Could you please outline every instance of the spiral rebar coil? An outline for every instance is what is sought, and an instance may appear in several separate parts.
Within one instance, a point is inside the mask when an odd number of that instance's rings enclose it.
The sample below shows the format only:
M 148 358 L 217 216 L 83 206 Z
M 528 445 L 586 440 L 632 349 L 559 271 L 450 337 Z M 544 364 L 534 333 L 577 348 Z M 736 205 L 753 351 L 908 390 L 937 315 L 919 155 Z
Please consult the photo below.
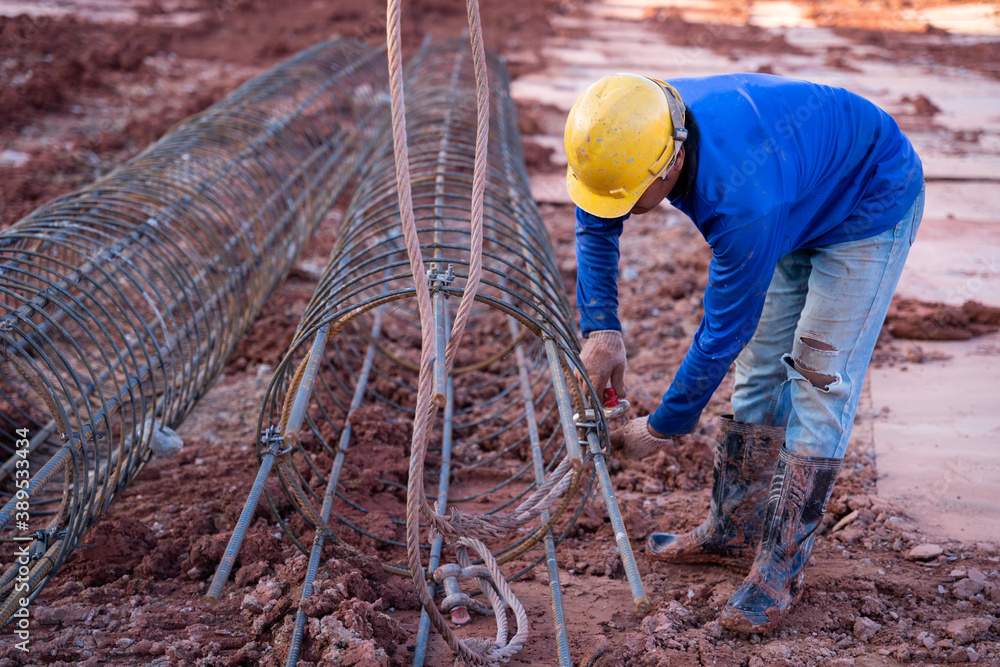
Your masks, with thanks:
M 157 444 L 179 425 L 220 373 L 227 358 L 270 293 L 286 274 L 329 208 L 365 163 L 387 122 L 387 66 L 384 52 L 352 40 L 325 41 L 250 81 L 207 110 L 183 122 L 147 150 L 89 186 L 47 204 L 0 234 L 0 501 L 6 568 L 0 574 L 0 595 L 10 595 L 0 611 L 0 625 L 10 619 L 21 598 L 32 598 L 117 494 L 135 478 Z M 28 543 L 31 559 L 20 558 Z
M 357 544 L 373 546 L 386 560 L 405 561 L 403 533 L 410 426 L 413 420 L 421 338 L 411 270 L 403 242 L 394 171 L 392 138 L 387 132 L 355 190 L 329 263 L 298 327 L 295 340 L 276 372 L 261 409 L 258 456 L 279 454 L 276 466 L 286 494 L 265 493 L 284 528 L 305 552 L 301 537 L 328 519 L 334 533 Z M 565 439 L 546 345 L 554 343 L 561 375 L 577 366 L 579 346 L 550 238 L 531 196 L 506 69 L 493 53 L 488 60 L 491 103 L 482 282 L 452 373 L 441 385 L 446 405 L 431 437 L 427 485 L 448 496 L 446 504 L 477 513 L 504 513 L 523 500 L 536 486 L 532 441 L 536 441 L 545 470 L 551 470 L 565 454 Z M 440 347 L 444 345 L 457 302 L 469 269 L 470 207 L 477 121 L 475 79 L 467 41 L 446 39 L 424 49 L 406 71 L 407 128 L 415 214 L 438 317 Z M 305 382 L 312 387 L 297 443 L 289 449 L 286 434 Z M 499 558 L 513 558 L 545 533 L 517 534 L 495 548 Z M 325 347 L 317 367 L 308 362 L 318 336 Z

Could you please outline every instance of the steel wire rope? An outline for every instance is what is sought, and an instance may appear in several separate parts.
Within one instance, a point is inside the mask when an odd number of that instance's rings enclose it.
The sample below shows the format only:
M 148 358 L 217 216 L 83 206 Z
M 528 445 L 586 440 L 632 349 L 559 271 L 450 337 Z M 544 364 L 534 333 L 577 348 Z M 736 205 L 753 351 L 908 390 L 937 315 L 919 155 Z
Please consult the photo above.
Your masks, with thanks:
M 406 132 L 405 104 L 402 83 L 399 0 L 388 0 L 387 30 L 393 139 L 398 194 L 402 223 L 418 301 L 422 338 L 421 359 L 407 490 L 407 547 L 410 570 L 420 600 L 432 623 L 459 658 L 473 664 L 498 664 L 506 661 L 523 646 L 528 630 L 528 620 L 524 609 L 510 591 L 502 572 L 487 548 L 478 540 L 462 535 L 459 544 L 474 547 L 485 561 L 496 586 L 514 609 L 518 627 L 517 634 L 508 642 L 502 606 L 489 589 L 497 617 L 498 629 L 496 641 L 464 642 L 453 633 L 436 608 L 425 581 L 421 563 L 418 513 L 424 514 L 433 524 L 432 531 L 441 532 L 450 525 L 427 504 L 423 490 L 423 467 L 426 450 L 427 424 L 431 416 L 432 402 L 440 405 L 442 397 L 437 392 L 431 397 L 431 374 L 434 361 L 430 293 L 423 279 L 425 272 L 413 211 Z M 482 262 L 483 199 L 486 177 L 489 101 L 486 77 L 486 61 L 477 0 L 466 0 L 477 87 L 477 139 L 473 182 L 470 261 L 469 274 L 445 353 L 443 374 L 447 375 L 453 363 L 479 285 Z M 556 492 L 566 493 L 567 480 L 579 482 L 580 470 L 573 467 L 568 456 L 552 476 L 515 511 L 527 518 L 537 509 L 539 515 L 551 505 L 550 498 Z M 457 518 L 457 511 L 452 509 L 451 522 Z M 474 517 L 473 522 L 481 522 L 483 517 Z M 531 508 L 524 507 L 534 500 Z

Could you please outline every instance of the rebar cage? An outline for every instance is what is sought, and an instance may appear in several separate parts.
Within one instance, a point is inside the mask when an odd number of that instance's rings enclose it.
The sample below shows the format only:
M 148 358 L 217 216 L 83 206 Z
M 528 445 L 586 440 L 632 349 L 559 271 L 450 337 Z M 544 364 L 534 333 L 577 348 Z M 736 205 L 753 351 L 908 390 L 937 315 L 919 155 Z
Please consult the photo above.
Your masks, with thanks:
M 182 123 L 141 154 L 89 186 L 50 202 L 0 234 L 0 499 L 6 504 L 0 512 L 6 565 L 0 577 L 0 595 L 9 596 L 0 611 L 0 625 L 9 620 L 22 598 L 32 599 L 82 535 L 151 456 L 151 448 L 181 422 L 219 374 L 226 359 L 274 287 L 283 279 L 320 221 L 369 156 L 387 122 L 388 82 L 384 50 L 339 38 L 319 44 L 249 82 L 207 110 Z M 11 591 L 21 581 L 29 583 L 28 593 Z M 30 566 L 19 556 L 30 543 Z
M 387 560 L 405 561 L 403 533 L 411 424 L 413 420 L 421 338 L 412 274 L 403 241 L 395 180 L 392 137 L 385 134 L 353 194 L 337 243 L 288 353 L 277 369 L 261 410 L 257 456 L 276 453 L 303 387 L 310 382 L 312 395 L 296 445 L 279 458 L 278 471 L 288 497 L 267 496 L 280 521 L 304 551 L 299 538 L 323 520 L 324 489 L 336 488 L 329 511 L 334 533 L 352 541 L 368 538 Z M 436 379 L 445 408 L 430 437 L 427 484 L 439 491 L 431 500 L 472 513 L 504 513 L 525 498 L 566 453 L 566 431 L 562 413 L 570 408 L 564 378 L 577 358 L 578 343 L 551 242 L 530 193 L 507 73 L 499 58 L 489 54 L 490 132 L 485 202 L 482 283 L 451 374 Z M 438 343 L 443 351 L 458 296 L 462 295 L 470 264 L 470 213 L 476 129 L 475 77 L 467 41 L 446 39 L 424 48 L 406 70 L 407 126 L 415 216 L 433 299 Z M 501 561 L 512 559 L 541 538 L 545 530 L 514 534 L 494 551 Z M 315 369 L 307 362 L 319 339 L 325 349 Z M 560 387 L 553 384 L 553 369 L 559 375 Z M 578 509 L 586 494 L 576 495 Z

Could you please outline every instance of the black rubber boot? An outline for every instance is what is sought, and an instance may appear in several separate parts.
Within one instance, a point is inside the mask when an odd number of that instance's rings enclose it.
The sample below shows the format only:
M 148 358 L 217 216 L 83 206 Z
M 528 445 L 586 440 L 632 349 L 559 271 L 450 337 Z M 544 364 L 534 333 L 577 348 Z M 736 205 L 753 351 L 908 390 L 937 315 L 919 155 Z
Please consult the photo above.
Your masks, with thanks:
M 753 633 L 769 632 L 779 626 L 803 592 L 804 568 L 812 549 L 816 531 L 823 516 L 843 459 L 800 456 L 782 448 L 769 493 L 760 547 L 749 574 L 741 586 L 732 594 L 722 612 L 720 620 L 724 627 L 734 632 Z
M 677 563 L 719 563 L 746 570 L 752 563 L 762 531 L 767 495 L 774 472 L 777 458 L 784 444 L 785 429 L 737 422 L 730 416 L 722 416 L 720 422 L 715 459 L 710 511 L 706 520 L 692 531 L 682 534 L 655 533 L 647 539 L 646 551 L 651 559 Z

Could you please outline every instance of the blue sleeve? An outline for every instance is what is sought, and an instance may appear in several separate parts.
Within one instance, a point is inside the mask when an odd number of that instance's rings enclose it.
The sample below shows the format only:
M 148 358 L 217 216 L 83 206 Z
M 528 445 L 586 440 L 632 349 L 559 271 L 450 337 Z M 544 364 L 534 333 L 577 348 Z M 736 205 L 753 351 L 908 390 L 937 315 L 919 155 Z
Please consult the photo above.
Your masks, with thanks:
M 619 238 L 623 229 L 622 223 L 628 216 L 611 219 L 599 218 L 577 207 L 576 212 L 575 234 L 577 263 L 577 305 L 580 312 L 582 333 L 584 337 L 597 330 L 622 330 L 618 315 L 618 290 Z
M 712 395 L 724 378 L 730 366 L 754 334 L 761 315 L 765 299 L 780 253 L 778 230 L 784 229 L 784 212 L 773 211 L 747 224 L 730 227 L 712 239 L 713 254 L 704 300 L 704 315 L 693 341 L 660 405 L 648 421 L 655 430 L 665 434 L 682 434 L 691 432 Z

